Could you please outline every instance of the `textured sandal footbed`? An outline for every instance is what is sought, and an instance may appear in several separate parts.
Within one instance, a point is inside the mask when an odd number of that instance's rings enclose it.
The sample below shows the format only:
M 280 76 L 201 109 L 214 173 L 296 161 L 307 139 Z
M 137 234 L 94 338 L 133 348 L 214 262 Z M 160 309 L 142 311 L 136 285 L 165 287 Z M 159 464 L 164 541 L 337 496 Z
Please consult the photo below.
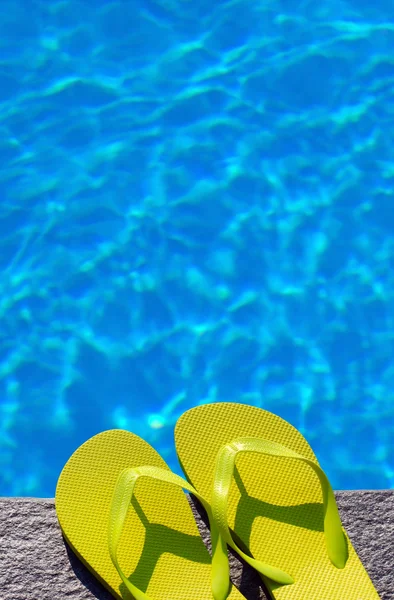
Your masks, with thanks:
M 188 500 L 183 490 L 170 484 L 143 478 L 137 484 L 135 498 L 127 516 L 118 551 L 120 565 L 132 583 L 145 592 L 153 600 L 212 600 L 211 587 L 211 558 L 199 534 Z M 119 474 L 125 468 L 147 465 L 169 469 L 165 462 L 151 446 L 136 435 L 124 430 L 109 430 L 94 436 L 77 449 L 66 464 L 59 478 L 56 491 L 56 509 L 61 528 L 67 542 L 82 561 L 115 597 L 129 600 L 133 597 L 125 588 L 117 571 L 111 561 L 108 548 L 108 519 L 113 491 Z M 229 600 L 242 600 L 243 596 L 232 586 Z
M 230 527 L 254 557 L 282 569 L 295 579 L 295 583 L 287 586 L 280 586 L 265 578 L 264 582 L 271 596 L 276 600 L 377 600 L 379 596 L 348 538 L 349 558 L 345 568 L 340 570 L 332 565 L 327 555 L 323 530 L 323 515 L 322 494 L 318 478 L 311 468 L 302 462 L 270 456 L 254 454 L 239 454 L 236 463 L 236 471 L 231 487 L 228 506 L 228 521 Z M 313 451 L 301 433 L 290 424 L 276 415 L 256 407 L 233 403 L 217 403 L 198 406 L 184 413 L 177 422 L 175 433 L 176 450 L 185 475 L 200 494 L 211 501 L 216 455 L 221 447 L 240 437 L 258 437 L 277 442 L 318 463 Z

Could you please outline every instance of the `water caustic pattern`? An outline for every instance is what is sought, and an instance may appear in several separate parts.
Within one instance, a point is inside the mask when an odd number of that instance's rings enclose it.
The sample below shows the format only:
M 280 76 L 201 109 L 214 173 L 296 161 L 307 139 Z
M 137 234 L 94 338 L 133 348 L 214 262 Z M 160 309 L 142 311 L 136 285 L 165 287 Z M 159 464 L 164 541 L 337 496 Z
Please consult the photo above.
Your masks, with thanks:
M 286 2 L 147 0 L 138 2 L 3 0 L 0 21 L 0 494 L 53 496 L 59 471 L 76 447 L 98 431 L 117 427 L 134 431 L 156 447 L 171 467 L 178 469 L 173 442 L 173 424 L 184 410 L 201 402 L 238 401 L 256 405 L 283 416 L 306 435 L 335 488 L 385 488 L 393 486 L 394 343 L 393 76 L 394 24 L 390 2 Z

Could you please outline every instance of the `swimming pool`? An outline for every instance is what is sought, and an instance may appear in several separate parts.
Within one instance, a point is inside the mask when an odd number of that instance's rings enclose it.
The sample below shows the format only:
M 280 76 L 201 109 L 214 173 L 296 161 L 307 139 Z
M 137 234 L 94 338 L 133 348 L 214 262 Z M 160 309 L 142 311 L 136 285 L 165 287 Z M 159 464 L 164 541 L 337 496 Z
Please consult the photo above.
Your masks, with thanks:
M 127 428 L 148 440 L 179 473 L 173 442 L 173 426 L 183 410 L 202 402 L 236 401 L 261 406 L 289 420 L 306 435 L 336 489 L 387 488 L 394 486 L 394 327 L 393 66 L 394 24 L 388 2 L 372 6 L 353 2 L 299 3 L 280 2 L 152 0 L 123 2 L 83 1 L 55 2 L 5 1 L 0 17 L 2 69 L 0 75 L 0 210 L 1 276 L 0 381 L 0 495 L 53 496 L 58 473 L 71 453 L 90 436 L 107 428 Z

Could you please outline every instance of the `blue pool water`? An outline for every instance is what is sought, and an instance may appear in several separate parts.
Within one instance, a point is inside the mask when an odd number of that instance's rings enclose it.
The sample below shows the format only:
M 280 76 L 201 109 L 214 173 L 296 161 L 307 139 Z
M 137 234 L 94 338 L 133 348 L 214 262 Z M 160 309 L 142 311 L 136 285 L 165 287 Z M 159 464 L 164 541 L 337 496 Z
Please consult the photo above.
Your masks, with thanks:
M 277 413 L 301 429 L 314 448 L 335 489 L 394 487 L 394 124 L 394 20 L 391 2 L 309 2 L 230 0 L 127 0 L 110 2 L 95 0 L 3 0 L 0 15 L 0 289 L 0 495 L 53 496 L 58 473 L 72 452 L 91 435 L 109 428 L 126 428 L 146 438 L 179 473 L 173 442 L 173 425 L 184 410 L 199 403 L 229 401 L 253 404 Z

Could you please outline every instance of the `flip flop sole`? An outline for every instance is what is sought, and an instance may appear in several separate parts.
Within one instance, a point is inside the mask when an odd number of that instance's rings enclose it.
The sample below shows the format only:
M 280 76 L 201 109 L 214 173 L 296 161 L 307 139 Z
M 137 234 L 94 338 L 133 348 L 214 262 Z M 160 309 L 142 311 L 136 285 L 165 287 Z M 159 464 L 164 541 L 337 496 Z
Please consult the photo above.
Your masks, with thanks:
M 327 554 L 323 529 L 323 516 L 322 493 L 318 478 L 311 468 L 302 462 L 284 458 L 245 453 L 238 456 L 228 501 L 228 524 L 252 556 L 281 569 L 293 577 L 295 581 L 293 585 L 281 586 L 267 579 L 263 581 L 274 600 L 378 600 L 379 596 L 348 538 L 349 557 L 345 569 L 338 569 L 332 565 Z M 240 437 L 256 437 L 277 442 L 319 464 L 309 444 L 298 430 L 278 416 L 256 407 L 232 403 L 217 403 L 198 406 L 181 415 L 176 426 L 175 435 L 177 454 L 186 476 L 199 493 L 211 501 L 216 455 L 222 446 Z
M 137 486 L 118 548 L 118 556 L 121 567 L 133 584 L 143 591 L 153 600 L 211 600 L 211 558 L 199 534 L 187 497 L 181 489 L 170 484 L 142 477 Z M 67 542 L 86 566 L 116 598 L 131 600 L 132 596 L 125 587 L 111 560 L 108 548 L 108 521 L 114 487 L 120 473 L 124 468 L 148 465 L 170 470 L 158 453 L 147 443 L 136 435 L 124 430 L 109 430 L 94 436 L 77 449 L 66 464 L 59 478 L 56 491 L 56 509 L 60 525 Z M 242 600 L 242 595 L 233 587 L 230 600 Z

